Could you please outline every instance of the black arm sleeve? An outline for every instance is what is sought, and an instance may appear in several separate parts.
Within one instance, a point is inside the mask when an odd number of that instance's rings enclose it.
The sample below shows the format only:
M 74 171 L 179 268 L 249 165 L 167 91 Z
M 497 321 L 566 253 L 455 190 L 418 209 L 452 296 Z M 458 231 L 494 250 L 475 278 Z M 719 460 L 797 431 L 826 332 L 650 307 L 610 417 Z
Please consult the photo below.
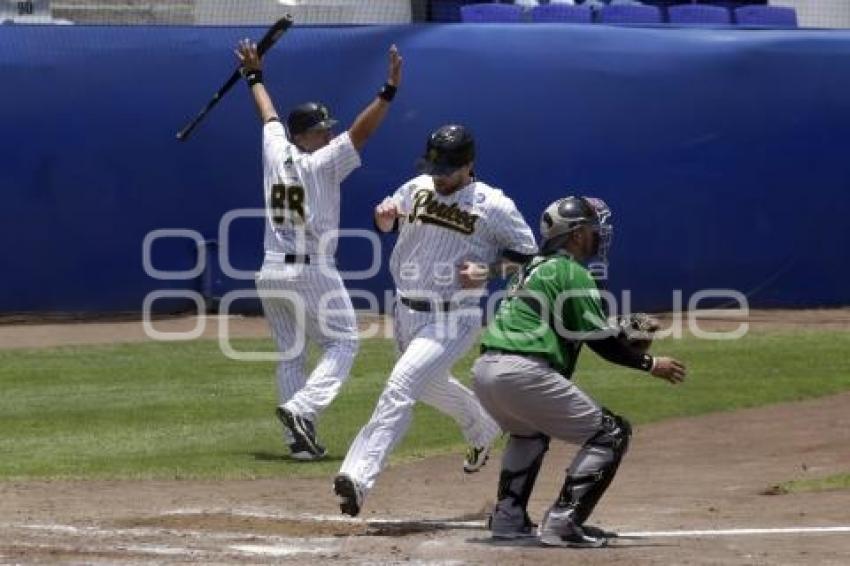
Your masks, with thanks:
M 652 368 L 653 360 L 651 355 L 636 352 L 630 348 L 628 344 L 620 337 L 616 336 L 610 336 L 606 338 L 597 340 L 590 340 L 586 342 L 587 346 L 607 361 L 623 366 L 639 370 L 648 371 Z

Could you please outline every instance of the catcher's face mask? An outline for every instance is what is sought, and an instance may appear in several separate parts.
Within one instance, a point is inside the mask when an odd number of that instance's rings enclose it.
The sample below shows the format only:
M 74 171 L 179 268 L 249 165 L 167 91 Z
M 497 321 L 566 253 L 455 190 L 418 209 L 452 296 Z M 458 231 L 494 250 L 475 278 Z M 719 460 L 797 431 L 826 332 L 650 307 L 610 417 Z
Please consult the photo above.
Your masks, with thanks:
M 594 250 L 593 254 L 600 262 L 608 264 L 608 252 L 612 241 L 613 233 L 613 226 L 611 223 L 611 218 L 612 214 L 607 204 L 601 199 L 590 197 L 583 198 L 592 206 L 596 213 L 597 220 L 592 226 L 594 233 Z

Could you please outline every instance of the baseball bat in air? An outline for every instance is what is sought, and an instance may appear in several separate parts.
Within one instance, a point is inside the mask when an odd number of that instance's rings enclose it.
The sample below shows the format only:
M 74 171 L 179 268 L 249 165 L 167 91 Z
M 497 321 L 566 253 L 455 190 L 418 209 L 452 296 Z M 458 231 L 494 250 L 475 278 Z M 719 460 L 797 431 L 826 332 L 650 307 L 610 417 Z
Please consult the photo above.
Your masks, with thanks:
M 178 141 L 185 141 L 197 126 L 241 77 L 240 69 L 236 69 L 223 85 L 216 91 L 211 99 L 195 118 L 183 127 L 176 135 Z M 258 55 L 262 56 L 272 47 L 293 24 L 291 16 L 287 15 L 274 23 L 263 36 L 257 44 Z

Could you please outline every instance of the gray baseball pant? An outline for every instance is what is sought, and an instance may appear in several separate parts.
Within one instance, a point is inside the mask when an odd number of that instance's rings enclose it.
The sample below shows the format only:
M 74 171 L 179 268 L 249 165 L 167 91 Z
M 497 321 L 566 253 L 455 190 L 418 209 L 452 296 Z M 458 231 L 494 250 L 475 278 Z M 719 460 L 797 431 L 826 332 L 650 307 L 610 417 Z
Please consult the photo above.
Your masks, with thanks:
M 601 408 L 576 385 L 555 370 L 542 358 L 493 352 L 486 352 L 473 365 L 473 389 L 485 408 L 506 433 L 522 437 L 542 434 L 574 444 L 581 445 L 599 430 L 603 415 Z M 510 443 L 504 457 L 507 461 L 510 457 Z
M 576 385 L 551 368 L 546 360 L 538 357 L 492 352 L 486 352 L 473 365 L 473 388 L 482 405 L 510 437 L 503 456 L 496 507 L 491 517 L 490 527 L 495 535 L 506 536 L 526 530 L 531 523 L 527 510 L 529 500 L 551 438 L 556 438 L 573 444 L 582 445 L 599 434 L 605 417 L 602 409 Z M 567 473 L 574 475 L 589 467 L 594 471 L 607 469 L 609 457 L 604 453 L 600 459 L 595 449 L 583 446 Z M 593 483 L 598 483 L 599 477 L 594 476 Z M 587 506 L 592 509 L 594 501 Z

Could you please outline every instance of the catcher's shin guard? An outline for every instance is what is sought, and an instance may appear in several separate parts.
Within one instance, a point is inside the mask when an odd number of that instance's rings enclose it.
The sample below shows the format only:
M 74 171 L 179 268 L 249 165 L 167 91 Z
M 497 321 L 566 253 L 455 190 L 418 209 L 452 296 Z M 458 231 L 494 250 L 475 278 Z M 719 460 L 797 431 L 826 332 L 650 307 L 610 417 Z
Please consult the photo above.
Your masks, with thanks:
M 489 526 L 495 538 L 516 538 L 524 534 L 533 534 L 533 524 L 527 513 L 527 506 L 549 444 L 549 437 L 541 434 L 530 437 L 511 435 L 503 460 L 503 465 L 499 481 L 496 506 L 491 516 Z
M 581 525 L 585 522 L 609 486 L 628 447 L 631 434 L 631 425 L 623 418 L 604 409 L 601 429 L 585 443 L 575 457 L 571 465 L 557 502 L 555 506 L 564 508 L 569 507 L 574 510 L 572 516 L 575 523 Z

